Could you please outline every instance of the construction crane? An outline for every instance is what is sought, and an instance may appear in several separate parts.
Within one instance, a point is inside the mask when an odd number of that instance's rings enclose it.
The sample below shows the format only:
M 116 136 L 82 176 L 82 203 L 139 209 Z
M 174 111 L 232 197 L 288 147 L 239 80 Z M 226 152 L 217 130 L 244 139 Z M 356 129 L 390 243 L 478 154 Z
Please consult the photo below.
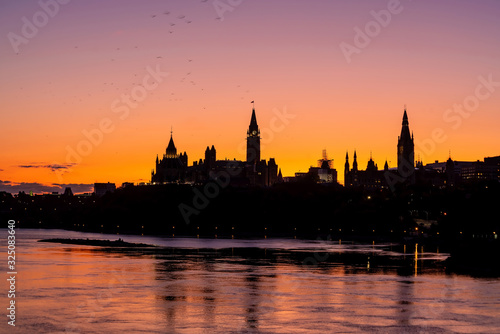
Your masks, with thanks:
M 326 149 L 323 149 L 322 154 L 322 159 L 319 159 L 318 162 L 318 167 L 326 169 L 328 168 L 329 169 L 333 168 L 333 159 L 328 159 Z

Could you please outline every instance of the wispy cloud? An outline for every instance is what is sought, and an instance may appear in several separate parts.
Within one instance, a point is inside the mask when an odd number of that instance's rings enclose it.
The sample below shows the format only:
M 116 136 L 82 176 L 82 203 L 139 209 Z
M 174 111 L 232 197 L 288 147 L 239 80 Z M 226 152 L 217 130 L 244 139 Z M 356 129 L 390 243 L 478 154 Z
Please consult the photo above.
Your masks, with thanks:
M 63 192 L 66 187 L 71 187 L 73 193 L 93 192 L 93 184 L 61 184 L 57 183 L 49 184 L 43 184 L 35 182 L 14 182 L 6 180 L 0 180 L 0 191 L 3 191 L 11 193 L 17 193 L 21 191 L 28 193 L 31 191 L 38 194 L 42 193 L 53 192 Z
M 52 171 L 65 170 L 70 168 L 76 164 L 71 163 L 61 164 L 42 164 L 34 163 L 32 164 L 25 164 L 16 166 L 16 167 L 21 168 L 26 168 L 24 169 L 31 168 L 44 168 L 49 169 Z

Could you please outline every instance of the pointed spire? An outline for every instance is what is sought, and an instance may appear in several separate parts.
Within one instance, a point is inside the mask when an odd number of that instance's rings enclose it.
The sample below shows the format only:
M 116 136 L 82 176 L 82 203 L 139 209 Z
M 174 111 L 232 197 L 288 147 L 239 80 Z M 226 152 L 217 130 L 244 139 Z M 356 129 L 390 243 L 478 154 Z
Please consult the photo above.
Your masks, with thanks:
M 169 157 L 174 157 L 177 155 L 177 151 L 173 140 L 173 132 L 171 129 L 171 135 L 169 143 L 166 150 L 166 155 Z
M 352 170 L 357 171 L 358 169 L 357 158 L 357 154 L 355 149 L 354 153 L 354 157 L 353 161 Z
M 250 121 L 249 131 L 251 132 L 255 130 L 256 132 L 258 129 L 257 121 L 256 119 L 255 108 L 252 108 L 251 123 Z
M 409 124 L 408 117 L 406 109 L 404 111 L 402 126 L 400 135 L 398 138 L 398 146 L 400 142 L 403 143 L 408 143 L 413 140 L 413 136 L 410 132 L 409 128 Z
M 402 124 L 403 126 L 407 126 L 409 125 L 407 113 L 406 108 L 406 106 L 405 106 L 403 118 Z
M 157 153 L 156 162 L 157 165 L 159 162 L 159 158 Z
M 349 170 L 349 160 L 348 153 L 346 150 L 346 159 L 344 167 L 344 170 L 345 178 Z

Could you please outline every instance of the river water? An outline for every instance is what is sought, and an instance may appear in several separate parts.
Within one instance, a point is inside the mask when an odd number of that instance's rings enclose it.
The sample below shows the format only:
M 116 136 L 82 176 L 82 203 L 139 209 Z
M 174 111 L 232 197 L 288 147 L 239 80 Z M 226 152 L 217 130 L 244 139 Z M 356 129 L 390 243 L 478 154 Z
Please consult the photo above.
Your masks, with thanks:
M 108 235 L 57 230 L 16 230 L 16 325 L 15 330 L 4 321 L 0 326 L 0 332 L 39 333 L 328 333 L 500 333 L 500 280 L 496 278 L 476 278 L 465 275 L 446 274 L 441 261 L 449 255 L 437 249 L 419 245 L 371 244 L 351 244 L 337 240 L 262 239 L 258 240 L 171 238 Z M 119 236 L 129 242 L 138 242 L 162 246 L 157 249 L 114 249 L 99 247 L 36 242 L 44 238 L 83 238 L 116 240 Z M 3 278 L 2 309 L 8 306 L 8 285 Z M 1 232 L 2 250 L 6 251 L 6 229 Z M 0 266 L 7 278 L 7 264 L 5 259 Z

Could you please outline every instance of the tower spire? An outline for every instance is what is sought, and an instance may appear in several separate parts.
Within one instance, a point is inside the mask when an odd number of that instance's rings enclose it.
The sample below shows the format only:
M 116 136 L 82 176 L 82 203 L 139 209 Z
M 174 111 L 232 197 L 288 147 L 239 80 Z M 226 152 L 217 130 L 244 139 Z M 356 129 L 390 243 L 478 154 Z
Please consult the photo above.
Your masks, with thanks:
M 344 167 L 344 186 L 348 186 L 349 184 L 349 166 L 350 168 L 349 161 L 348 152 L 346 149 L 346 159 Z
M 408 126 L 409 125 L 407 113 L 406 108 L 405 106 L 404 112 L 402 125 L 404 126 Z
M 253 106 L 250 124 L 247 133 L 247 163 L 251 163 L 260 162 L 260 131 L 257 123 L 255 109 Z M 251 103 L 254 104 L 254 101 Z
M 414 180 L 413 175 L 414 170 L 415 166 L 414 151 L 414 137 L 412 132 L 410 134 L 408 117 L 406 107 L 405 105 L 400 136 L 398 138 L 397 153 L 398 161 L 397 165 L 398 169 L 398 173 L 402 176 Z
M 168 146 L 167 147 L 166 152 L 166 156 L 169 157 L 176 157 L 177 155 L 177 150 L 174 143 L 173 138 L 173 132 L 171 127 L 171 135 Z
M 257 131 L 258 129 L 258 128 L 256 117 L 255 110 L 253 107 L 252 111 L 251 120 L 249 128 L 250 132 L 255 131 L 253 130 Z
M 352 170 L 357 171 L 358 169 L 357 159 L 357 155 L 356 150 L 354 150 L 354 154 L 353 161 Z

